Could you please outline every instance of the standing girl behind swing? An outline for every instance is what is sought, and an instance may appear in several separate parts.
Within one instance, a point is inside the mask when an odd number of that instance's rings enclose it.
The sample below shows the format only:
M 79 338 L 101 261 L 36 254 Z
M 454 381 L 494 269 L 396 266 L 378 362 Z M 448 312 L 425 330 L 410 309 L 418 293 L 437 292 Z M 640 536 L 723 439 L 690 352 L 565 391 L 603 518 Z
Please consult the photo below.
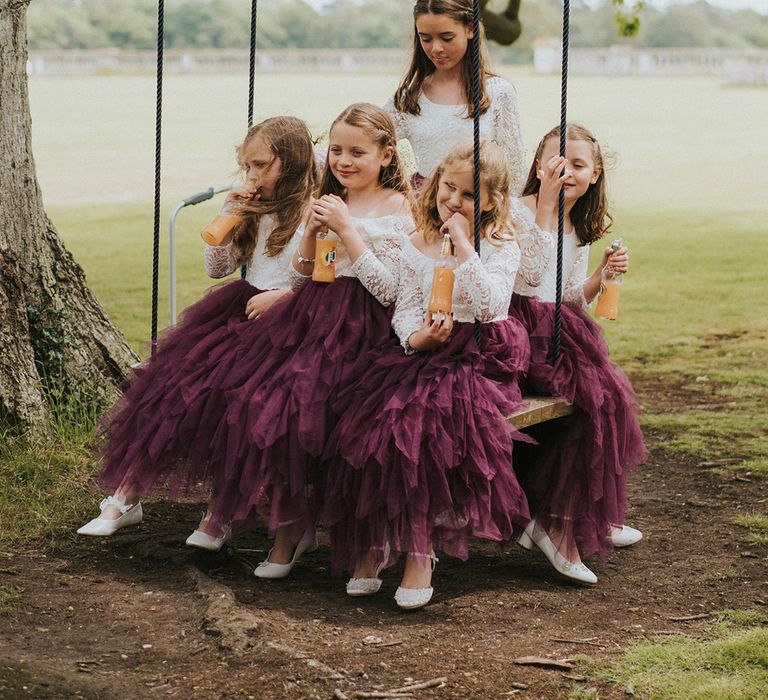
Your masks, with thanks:
M 102 501 L 101 514 L 78 530 L 83 535 L 106 536 L 143 519 L 140 496 L 161 485 L 171 497 L 184 493 L 206 495 L 216 482 L 208 461 L 209 446 L 204 439 L 223 410 L 223 396 L 208 386 L 211 377 L 227 373 L 236 341 L 268 308 L 290 293 L 289 263 L 300 236 L 294 235 L 307 211 L 316 181 L 312 138 L 304 122 L 293 116 L 272 117 L 250 128 L 236 152 L 246 183 L 228 195 L 228 205 L 242 220 L 218 246 L 205 246 L 205 269 L 212 278 L 222 278 L 246 263 L 246 278 L 220 286 L 185 311 L 178 326 L 168 331 L 152 359 L 136 368 L 121 399 L 102 422 L 104 459 L 98 484 L 114 493 Z M 211 550 L 220 549 L 227 531 L 211 525 L 206 516 L 187 544 Z
M 473 126 L 471 43 L 473 39 L 473 0 L 417 0 L 413 8 L 414 34 L 410 65 L 394 95 L 385 106 L 396 126 L 398 137 L 409 141 L 413 149 L 418 171 L 411 181 L 416 187 L 427 178 L 456 144 L 472 138 Z M 494 141 L 501 147 L 511 172 L 511 193 L 516 196 L 524 181 L 525 155 L 520 129 L 517 100 L 514 89 L 507 81 L 491 72 L 481 24 L 479 57 L 480 137 Z
M 526 383 L 534 392 L 562 396 L 576 408 L 572 416 L 530 428 L 539 446 L 525 445 L 517 455 L 515 468 L 528 497 L 533 518 L 518 542 L 528 549 L 537 544 L 560 574 L 584 584 L 594 584 L 598 578 L 580 561 L 583 557 L 633 543 L 642 537 L 638 530 L 624 526 L 627 473 L 643 462 L 645 451 L 633 390 L 627 378 L 611 360 L 600 327 L 583 312 L 609 278 L 628 270 L 627 249 L 606 248 L 594 273 L 587 275 L 589 247 L 608 233 L 612 220 L 608 211 L 603 153 L 595 137 L 583 127 L 572 123 L 567 127 L 566 158 L 559 156 L 559 126 L 549 131 L 540 142 L 520 201 L 513 203 L 527 239 L 540 243 L 526 248 L 530 259 L 517 278 L 510 311 L 530 332 L 531 362 Z M 560 187 L 564 188 L 565 206 L 562 281 L 561 351 L 556 360 L 551 359 L 556 281 L 556 235 Z

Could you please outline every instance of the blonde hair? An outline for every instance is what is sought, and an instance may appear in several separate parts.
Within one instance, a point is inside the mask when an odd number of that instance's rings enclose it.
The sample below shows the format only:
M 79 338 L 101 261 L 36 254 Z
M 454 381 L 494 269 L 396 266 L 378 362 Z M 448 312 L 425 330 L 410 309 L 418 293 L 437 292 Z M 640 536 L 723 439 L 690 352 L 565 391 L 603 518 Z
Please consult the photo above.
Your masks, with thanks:
M 588 245 L 598 240 L 608 233 L 613 222 L 613 218 L 609 211 L 607 197 L 605 177 L 606 160 L 595 136 L 583 126 L 575 123 L 568 123 L 566 129 L 566 139 L 584 141 L 590 145 L 596 168 L 599 172 L 598 178 L 576 202 L 571 209 L 570 217 L 581 246 Z M 535 195 L 537 199 L 541 184 L 537 174 L 542 154 L 548 140 L 560 137 L 560 126 L 555 126 L 540 141 L 521 196 Z
M 436 68 L 422 47 L 415 22 L 421 16 L 425 14 L 446 15 L 469 30 L 473 27 L 473 0 L 416 0 L 413 10 L 414 27 L 411 63 L 394 95 L 394 106 L 398 111 L 415 115 L 420 115 L 419 99 L 422 93 L 424 80 L 430 75 L 435 72 Z M 480 77 L 479 88 L 480 94 L 479 104 L 481 116 L 489 109 L 491 103 L 486 84 L 486 79 L 494 75 L 490 69 L 490 61 L 486 47 L 484 27 L 481 22 L 480 29 L 479 73 Z M 461 61 L 461 78 L 467 105 L 467 115 L 472 118 L 473 112 L 472 87 L 472 76 L 471 43 Z
M 503 152 L 493 141 L 483 140 L 480 144 L 480 188 L 485 190 L 491 205 L 490 209 L 481 213 L 480 228 L 482 237 L 491 243 L 500 244 L 514 237 L 514 233 L 510 218 L 512 181 L 509 167 Z M 415 217 L 417 226 L 428 243 L 439 239 L 441 235 L 440 230 L 443 224 L 437 208 L 437 194 L 442 176 L 447 171 L 463 167 L 473 173 L 473 143 L 469 142 L 457 145 L 441 162 L 421 189 Z
M 275 189 L 274 199 L 244 202 L 238 206 L 238 211 L 245 219 L 236 229 L 233 239 L 238 265 L 249 262 L 256 247 L 260 218 L 265 215 L 273 215 L 275 224 L 266 241 L 266 253 L 270 258 L 280 254 L 291 239 L 299 226 L 317 182 L 317 171 L 315 163 L 312 137 L 305 123 L 300 119 L 290 116 L 277 116 L 265 120 L 249 128 L 244 140 L 237 150 L 238 160 L 242 168 L 246 167 L 242 160 L 246 146 L 257 137 L 261 137 L 271 150 L 273 157 L 280 160 L 280 173 Z
M 410 204 L 412 200 L 411 190 L 404 173 L 396 148 L 397 140 L 395 128 L 389 115 L 381 108 L 370 103 L 355 103 L 346 108 L 334 121 L 330 130 L 338 123 L 344 123 L 361 129 L 369 136 L 379 149 L 391 148 L 393 156 L 389 164 L 381 168 L 379 183 L 386 189 L 392 189 L 404 195 Z M 318 196 L 333 193 L 345 199 L 346 190 L 333 173 L 329 164 L 329 158 L 326 156 L 326 163 L 320 183 Z

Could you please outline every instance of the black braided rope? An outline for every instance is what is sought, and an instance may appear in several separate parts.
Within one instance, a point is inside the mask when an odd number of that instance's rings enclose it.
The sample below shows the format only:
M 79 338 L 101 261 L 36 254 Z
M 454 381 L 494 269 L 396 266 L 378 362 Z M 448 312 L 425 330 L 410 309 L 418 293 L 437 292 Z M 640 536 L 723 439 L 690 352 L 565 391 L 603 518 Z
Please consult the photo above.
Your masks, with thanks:
M 480 0 L 473 0 L 473 38 L 471 48 L 472 85 L 473 115 L 473 181 L 474 203 L 474 247 L 479 258 L 480 252 L 481 222 L 480 185 L 480 96 L 481 79 L 485 76 L 480 76 Z M 482 349 L 481 344 L 481 334 L 480 323 L 476 318 L 474 328 L 474 335 L 478 349 Z
M 151 330 L 151 355 L 155 356 L 157 345 L 158 305 L 159 261 L 160 196 L 161 174 L 161 132 L 162 110 L 163 58 L 164 18 L 164 0 L 159 0 L 158 9 L 157 38 L 157 67 L 156 90 L 156 128 L 155 161 L 154 212 L 153 247 L 152 295 Z
M 558 226 L 557 249 L 555 312 L 550 360 L 554 361 L 560 356 L 561 334 L 562 299 L 562 278 L 565 205 L 564 204 L 564 188 L 561 188 L 559 195 L 558 210 Z M 568 68 L 569 38 L 569 0 L 564 0 L 563 13 L 562 47 L 561 90 L 561 107 L 559 143 L 561 157 L 565 157 L 566 147 L 567 115 L 567 90 Z
M 254 101 L 255 68 L 256 64 L 256 41 L 257 19 L 257 0 L 252 0 L 251 5 L 250 36 L 249 71 L 249 79 L 248 102 L 247 110 L 248 112 L 248 129 L 253 125 Z M 241 279 L 245 279 L 247 272 L 247 266 L 243 264 L 240 270 Z
M 254 96 L 256 45 L 257 15 L 257 0 L 252 0 L 251 7 L 250 36 L 249 80 L 248 107 L 248 127 L 251 127 L 253 123 L 254 101 Z

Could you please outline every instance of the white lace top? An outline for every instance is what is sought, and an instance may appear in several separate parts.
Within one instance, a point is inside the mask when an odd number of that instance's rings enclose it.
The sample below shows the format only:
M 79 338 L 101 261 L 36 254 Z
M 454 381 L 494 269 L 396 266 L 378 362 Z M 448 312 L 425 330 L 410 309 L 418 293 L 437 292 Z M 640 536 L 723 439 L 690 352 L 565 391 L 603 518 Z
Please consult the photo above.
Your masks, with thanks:
M 274 221 L 270 215 L 263 215 L 260 220 L 256 246 L 251 259 L 247 266 L 246 281 L 263 291 L 290 287 L 289 270 L 292 266 L 291 258 L 301 238 L 299 232 L 295 233 L 289 242 L 279 254 L 273 257 L 266 256 L 267 239 L 274 226 Z M 212 278 L 223 278 L 235 271 L 238 267 L 235 256 L 234 246 L 231 242 L 224 246 L 205 246 L 205 271 Z
M 513 205 L 513 218 L 523 253 L 524 263 L 521 267 L 515 281 L 514 291 L 522 295 L 534 297 L 542 301 L 554 302 L 556 297 L 556 254 L 557 233 L 543 230 L 535 224 L 535 214 L 518 199 Z M 587 277 L 589 246 L 579 246 L 580 241 L 575 233 L 564 234 L 563 245 L 563 301 L 576 303 L 583 307 L 587 306 L 583 290 L 583 285 Z
M 360 234 L 368 249 L 353 263 L 349 258 L 342 242 L 339 242 L 336 253 L 335 268 L 337 277 L 344 276 L 356 277 L 379 302 L 386 306 L 395 302 L 397 298 L 400 278 L 401 250 L 409 234 L 415 229 L 411 215 L 388 215 L 376 218 L 360 218 L 352 217 L 352 221 Z M 310 277 L 299 273 L 290 265 L 291 286 L 297 287 Z M 339 238 L 335 233 L 329 232 L 329 238 Z M 298 238 L 302 232 L 297 232 Z
M 476 319 L 484 323 L 502 320 L 507 318 L 515 278 L 520 260 L 520 251 L 516 242 L 510 241 L 498 246 L 483 240 L 480 247 L 480 257 L 475 254 L 455 269 L 452 316 L 458 322 L 472 322 Z M 411 351 L 407 342 L 409 337 L 421 327 L 427 311 L 434 272 L 435 260 L 423 254 L 409 240 L 403 247 L 400 289 L 392 321 L 392 325 L 407 353 Z
M 396 111 L 393 97 L 383 106 L 392 118 L 397 130 L 398 138 L 407 139 L 412 147 L 419 173 L 428 177 L 455 145 L 473 138 L 473 121 L 468 117 L 466 105 L 434 104 L 422 93 L 419 99 L 420 115 L 414 115 Z M 493 140 L 502 148 L 508 159 L 512 175 L 512 192 L 516 194 L 521 190 L 524 183 L 525 153 L 521 132 L 517 99 L 513 86 L 502 78 L 495 76 L 488 79 L 487 86 L 491 103 L 489 108 L 480 118 L 480 138 Z

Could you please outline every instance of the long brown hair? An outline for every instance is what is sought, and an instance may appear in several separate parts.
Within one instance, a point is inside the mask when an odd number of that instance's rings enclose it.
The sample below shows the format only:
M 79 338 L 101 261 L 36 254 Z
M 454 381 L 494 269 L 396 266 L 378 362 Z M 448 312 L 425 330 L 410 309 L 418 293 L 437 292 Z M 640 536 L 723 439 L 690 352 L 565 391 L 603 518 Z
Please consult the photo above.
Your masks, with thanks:
M 566 139 L 584 141 L 590 145 L 596 168 L 599 172 L 598 178 L 574 204 L 570 213 L 575 232 L 582 246 L 590 244 L 598 240 L 608 233 L 613 222 L 613 218 L 608 209 L 605 176 L 605 159 L 599 143 L 593 134 L 583 126 L 575 123 L 569 123 L 566 128 Z M 541 157 L 547 141 L 560 136 L 560 127 L 556 126 L 543 137 L 539 144 L 521 196 L 535 195 L 538 199 L 540 184 L 537 174 Z
M 423 49 L 415 23 L 418 18 L 425 14 L 446 15 L 458 23 L 469 29 L 473 27 L 473 0 L 416 0 L 413 10 L 414 27 L 411 63 L 394 95 L 394 105 L 398 111 L 416 115 L 420 114 L 419 100 L 425 79 L 437 70 Z M 484 27 L 481 23 L 480 32 L 479 72 L 480 76 L 480 113 L 483 114 L 489 109 L 491 102 L 486 85 L 487 78 L 494 75 L 490 69 L 490 61 L 486 47 Z M 469 118 L 473 115 L 471 50 L 469 46 L 461 62 L 461 76 L 467 103 L 467 114 Z
M 264 120 L 249 129 L 243 142 L 237 149 L 238 158 L 243 168 L 242 156 L 247 144 L 258 136 L 269 146 L 274 158 L 280 158 L 280 175 L 276 185 L 274 198 L 270 200 L 245 202 L 238 205 L 238 213 L 244 215 L 244 220 L 237 228 L 233 238 L 238 264 L 250 261 L 256 246 L 260 219 L 264 215 L 272 215 L 275 220 L 275 226 L 266 240 L 266 253 L 270 258 L 280 254 L 291 239 L 299 226 L 317 182 L 317 173 L 314 156 L 312 137 L 305 123 L 300 119 L 290 116 L 278 116 Z
M 497 245 L 509 240 L 514 234 L 510 219 L 511 197 L 511 173 L 502 149 L 490 140 L 482 140 L 480 144 L 480 174 L 481 188 L 485 190 L 491 205 L 490 209 L 481 213 L 480 227 L 482 237 L 488 241 Z M 471 141 L 454 147 L 435 170 L 421 189 L 415 215 L 416 225 L 428 243 L 440 239 L 440 230 L 443 224 L 437 208 L 437 194 L 441 178 L 446 171 L 463 167 L 471 173 L 473 169 L 473 144 Z
M 329 132 L 333 130 L 334 125 L 342 122 L 351 126 L 362 129 L 380 149 L 391 148 L 393 155 L 389 164 L 381 168 L 379 180 L 382 187 L 394 190 L 404 195 L 410 204 L 412 200 L 411 190 L 404 173 L 396 148 L 397 139 L 395 128 L 389 115 L 381 108 L 370 103 L 355 103 L 346 108 L 334 121 Z M 320 183 L 318 197 L 328 194 L 335 194 L 346 199 L 346 190 L 333 173 L 329 164 L 329 158 L 326 156 L 326 163 Z

